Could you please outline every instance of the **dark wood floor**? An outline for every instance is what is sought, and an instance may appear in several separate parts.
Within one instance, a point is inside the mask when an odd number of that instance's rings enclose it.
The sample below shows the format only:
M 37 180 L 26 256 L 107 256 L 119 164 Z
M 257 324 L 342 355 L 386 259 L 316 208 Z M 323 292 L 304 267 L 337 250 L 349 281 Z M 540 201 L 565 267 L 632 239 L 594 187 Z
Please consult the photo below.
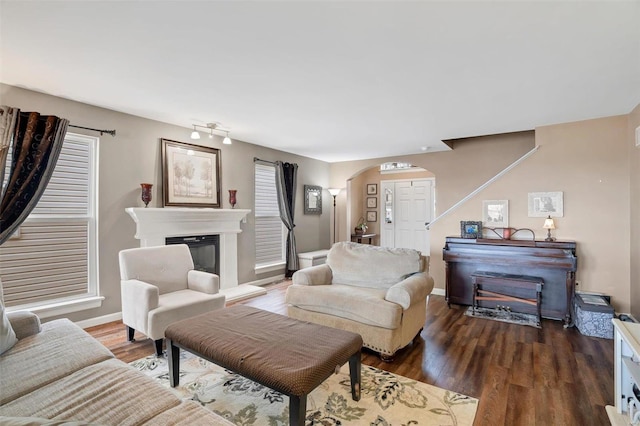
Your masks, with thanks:
M 543 320 L 543 330 L 535 328 L 466 317 L 464 313 L 465 308 L 453 305 L 449 310 L 442 296 L 431 296 L 428 307 L 427 320 L 419 342 L 400 351 L 393 363 L 384 363 L 374 353 L 366 352 L 363 357 L 363 363 L 417 380 L 478 398 L 480 402 L 474 425 L 609 425 L 604 406 L 613 403 L 613 341 L 582 336 L 576 328 L 564 329 L 559 321 Z M 124 327 L 120 321 L 107 324 L 87 329 L 120 359 L 129 362 L 154 353 L 153 342 L 136 333 L 137 342 L 126 342 Z M 267 295 L 238 302 L 285 315 L 284 295 L 289 282 L 267 286 Z

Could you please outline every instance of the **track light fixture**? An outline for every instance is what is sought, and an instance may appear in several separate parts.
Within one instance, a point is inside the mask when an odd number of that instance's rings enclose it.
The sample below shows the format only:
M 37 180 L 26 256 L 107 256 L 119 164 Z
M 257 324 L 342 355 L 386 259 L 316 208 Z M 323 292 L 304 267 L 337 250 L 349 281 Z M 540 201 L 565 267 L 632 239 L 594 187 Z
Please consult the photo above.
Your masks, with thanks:
M 191 139 L 200 139 L 200 134 L 197 129 L 198 127 L 210 130 L 208 134 L 209 138 L 213 138 L 214 132 L 215 131 L 226 133 L 223 143 L 229 145 L 233 143 L 229 137 L 229 129 L 223 128 L 221 124 L 217 122 L 212 123 L 207 123 L 206 126 L 198 125 L 194 124 L 193 126 L 194 130 L 191 134 Z
M 194 129 L 192 133 L 191 134 L 191 139 L 200 139 L 200 135 L 199 133 L 196 129 L 196 125 L 193 125 Z

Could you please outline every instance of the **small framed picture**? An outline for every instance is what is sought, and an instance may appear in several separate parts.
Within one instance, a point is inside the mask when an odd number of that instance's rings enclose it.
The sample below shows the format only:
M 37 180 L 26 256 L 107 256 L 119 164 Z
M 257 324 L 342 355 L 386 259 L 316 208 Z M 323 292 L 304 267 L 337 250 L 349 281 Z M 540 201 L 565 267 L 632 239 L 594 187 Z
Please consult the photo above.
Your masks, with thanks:
M 368 197 L 367 200 L 367 208 L 376 208 L 377 206 L 377 198 L 375 197 Z
M 376 222 L 377 220 L 377 212 L 375 211 L 368 211 L 367 214 L 367 222 Z
M 461 234 L 461 238 L 466 238 L 473 239 L 482 238 L 482 222 L 478 221 L 460 221 Z
M 483 225 L 486 227 L 490 227 L 507 228 L 509 225 L 509 221 L 508 200 L 483 200 Z
M 377 184 L 367 184 L 367 195 L 377 195 Z
M 536 192 L 534 193 L 528 193 L 528 217 L 563 217 L 563 192 Z

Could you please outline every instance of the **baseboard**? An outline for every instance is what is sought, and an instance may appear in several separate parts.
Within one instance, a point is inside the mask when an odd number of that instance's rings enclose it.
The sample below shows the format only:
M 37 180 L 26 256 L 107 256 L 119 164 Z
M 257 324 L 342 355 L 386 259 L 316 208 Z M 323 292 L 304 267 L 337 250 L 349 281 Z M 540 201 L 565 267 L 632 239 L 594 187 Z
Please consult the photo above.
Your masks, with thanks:
M 244 283 L 243 284 L 258 286 L 264 286 L 270 284 L 279 282 L 285 279 L 285 275 L 284 274 L 280 274 L 275 276 L 274 276 L 254 281 L 250 282 Z
M 121 311 L 116 313 L 110 314 L 102 316 L 76 322 L 75 324 L 79 326 L 83 329 L 107 323 L 120 320 L 122 319 L 122 315 Z
M 445 290 L 446 289 L 434 288 L 433 289 L 431 293 L 431 294 L 435 295 L 444 296 L 446 295 Z

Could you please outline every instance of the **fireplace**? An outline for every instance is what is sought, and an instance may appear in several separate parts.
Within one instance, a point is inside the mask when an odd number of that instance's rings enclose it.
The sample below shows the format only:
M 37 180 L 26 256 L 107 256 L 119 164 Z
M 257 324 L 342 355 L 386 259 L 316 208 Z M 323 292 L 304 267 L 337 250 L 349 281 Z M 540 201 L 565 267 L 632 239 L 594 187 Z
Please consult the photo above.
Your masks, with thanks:
M 220 275 L 219 260 L 219 235 L 203 235 L 201 236 L 193 236 L 167 237 L 165 241 L 167 245 L 176 244 L 185 244 L 189 247 L 193 260 L 195 269 L 201 271 L 207 272 Z

